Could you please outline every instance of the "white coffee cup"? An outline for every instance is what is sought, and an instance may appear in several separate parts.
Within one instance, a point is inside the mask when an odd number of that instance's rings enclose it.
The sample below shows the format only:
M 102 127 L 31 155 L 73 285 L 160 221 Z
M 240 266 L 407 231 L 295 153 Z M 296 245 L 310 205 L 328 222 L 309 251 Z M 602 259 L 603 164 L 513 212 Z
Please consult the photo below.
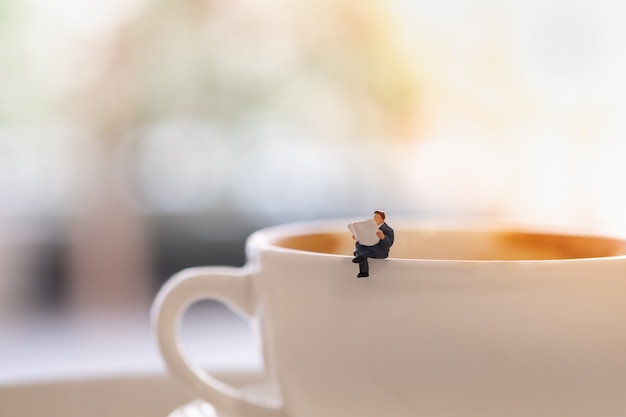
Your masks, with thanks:
M 181 271 L 165 284 L 153 304 L 153 319 L 161 352 L 172 373 L 201 398 L 233 417 L 493 417 L 621 417 L 626 415 L 626 241 L 611 237 L 518 225 L 471 223 L 426 223 L 407 219 L 387 222 L 395 229 L 395 243 L 388 259 L 370 259 L 370 278 L 355 278 L 359 267 L 351 262 L 354 243 L 343 220 L 279 226 L 255 232 L 247 241 L 247 264 L 244 268 L 202 267 Z M 280 391 L 280 399 L 254 397 L 221 383 L 188 361 L 177 332 L 183 311 L 202 298 L 222 301 L 257 324 L 267 372 Z

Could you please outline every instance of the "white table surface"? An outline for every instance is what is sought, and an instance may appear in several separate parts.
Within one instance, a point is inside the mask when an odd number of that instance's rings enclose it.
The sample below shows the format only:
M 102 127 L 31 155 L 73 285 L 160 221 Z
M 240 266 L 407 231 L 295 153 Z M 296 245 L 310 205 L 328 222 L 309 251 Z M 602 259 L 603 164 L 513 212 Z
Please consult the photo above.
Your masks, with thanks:
M 0 317 L 0 417 L 40 417 L 168 416 L 170 412 L 193 399 L 178 382 L 171 379 L 158 351 L 150 324 L 148 309 L 131 313 L 83 315 L 79 317 L 54 314 L 14 318 Z M 261 372 L 260 354 L 246 322 L 217 303 L 195 305 L 185 317 L 182 328 L 183 340 L 193 361 L 217 375 L 247 375 Z
M 13 384 L 123 375 L 152 374 L 167 374 L 166 369 L 158 351 L 150 322 L 149 311 L 147 309 L 131 312 L 72 316 L 51 314 L 17 318 L 0 317 L 0 386 Z M 205 303 L 193 307 L 185 317 L 182 328 L 182 337 L 191 358 L 199 365 L 215 372 L 252 372 L 262 369 L 260 352 L 246 322 L 221 305 L 214 303 Z

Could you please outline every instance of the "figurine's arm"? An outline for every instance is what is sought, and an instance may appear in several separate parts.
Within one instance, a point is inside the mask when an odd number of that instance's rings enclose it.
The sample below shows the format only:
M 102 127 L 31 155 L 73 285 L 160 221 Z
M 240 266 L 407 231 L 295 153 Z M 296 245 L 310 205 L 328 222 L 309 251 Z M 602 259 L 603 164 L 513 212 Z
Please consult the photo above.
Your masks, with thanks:
M 391 247 L 394 241 L 394 234 L 393 229 L 392 229 L 388 227 L 385 229 L 386 233 L 382 233 L 384 232 L 382 230 L 378 232 L 377 233 L 383 234 L 383 238 L 381 238 L 381 243 L 382 243 L 387 247 Z

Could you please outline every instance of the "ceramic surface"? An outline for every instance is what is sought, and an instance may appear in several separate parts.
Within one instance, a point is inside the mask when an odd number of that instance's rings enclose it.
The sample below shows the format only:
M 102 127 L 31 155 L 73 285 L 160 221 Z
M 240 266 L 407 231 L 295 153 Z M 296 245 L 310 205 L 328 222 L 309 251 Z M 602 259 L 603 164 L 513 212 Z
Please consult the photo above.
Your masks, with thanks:
M 261 374 L 224 374 L 220 379 L 236 387 L 242 392 L 253 395 L 264 396 L 272 395 L 271 384 L 267 382 L 267 377 Z M 195 400 L 181 406 L 172 412 L 168 417 L 230 417 L 225 411 L 218 411 L 210 404 L 201 400 Z
M 417 415 L 449 417 L 499 416 L 516 417 L 577 417 L 626 415 L 626 302 L 626 262 L 624 241 L 612 239 L 499 225 L 454 225 L 446 228 L 409 221 L 392 223 L 397 237 L 390 259 L 370 261 L 370 279 L 358 279 L 350 254 L 352 242 L 344 222 L 326 222 L 278 227 L 257 232 L 247 241 L 248 264 L 242 268 L 209 267 L 185 270 L 168 281 L 155 301 L 153 312 L 160 348 L 171 371 L 201 398 L 232 417 L 374 417 L 382 415 L 410 417 Z M 179 319 L 190 303 L 203 298 L 217 299 L 233 307 L 257 326 L 265 362 L 276 394 L 255 395 L 221 383 L 191 364 L 177 338 Z
M 207 403 L 199 400 L 196 400 L 182 406 L 170 413 L 168 417 L 228 417 L 224 415 L 217 413 L 214 407 Z

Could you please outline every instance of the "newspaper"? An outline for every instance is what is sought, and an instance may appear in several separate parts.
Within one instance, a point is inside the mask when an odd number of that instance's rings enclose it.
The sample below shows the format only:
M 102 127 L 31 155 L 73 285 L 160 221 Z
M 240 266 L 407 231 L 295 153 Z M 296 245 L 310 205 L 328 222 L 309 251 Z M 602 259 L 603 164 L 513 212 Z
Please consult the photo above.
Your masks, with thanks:
M 357 222 L 353 222 L 348 225 L 348 228 L 352 233 L 356 241 L 365 246 L 373 246 L 379 243 L 380 239 L 377 235 L 378 230 L 379 232 L 379 227 L 373 219 L 368 219 L 368 220 Z

